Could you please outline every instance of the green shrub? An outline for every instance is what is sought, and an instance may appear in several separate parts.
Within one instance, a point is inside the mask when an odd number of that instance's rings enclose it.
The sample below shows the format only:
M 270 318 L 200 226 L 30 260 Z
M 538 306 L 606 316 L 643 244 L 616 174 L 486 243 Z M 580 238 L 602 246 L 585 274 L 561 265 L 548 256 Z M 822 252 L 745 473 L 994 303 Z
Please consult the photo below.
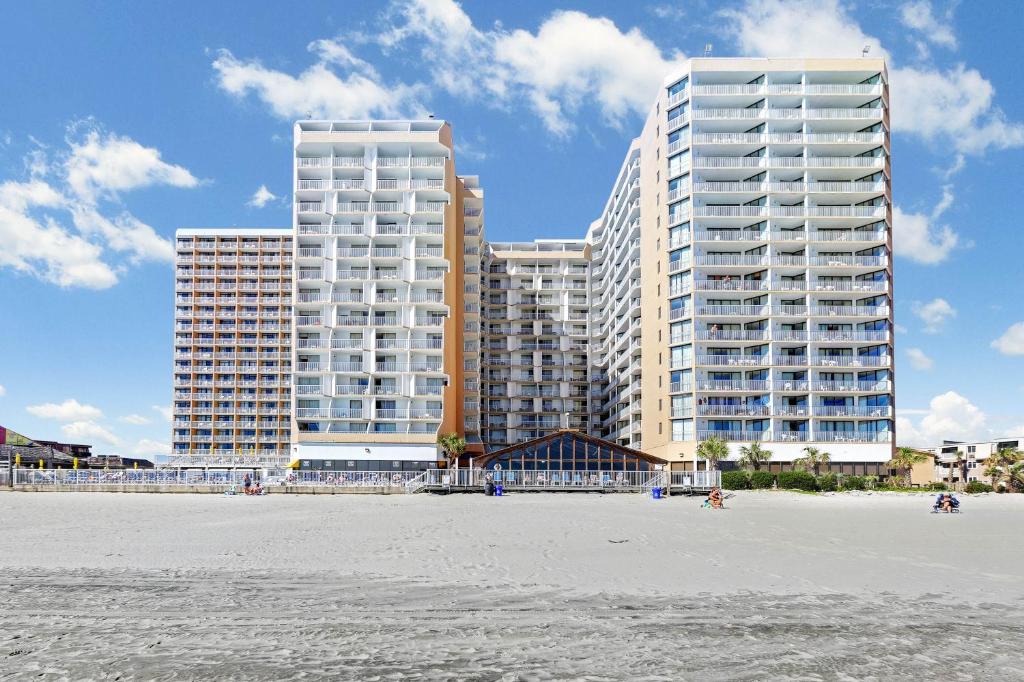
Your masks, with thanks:
M 818 487 L 814 476 L 810 472 L 804 471 L 789 471 L 779 473 L 777 478 L 779 488 L 786 489 L 795 489 L 809 491 L 815 491 Z
M 819 490 L 829 492 L 838 490 L 838 484 L 836 475 L 832 473 L 827 473 L 818 477 L 816 482 Z
M 975 493 L 992 492 L 993 489 L 991 485 L 978 481 L 971 481 L 966 484 L 963 492 L 970 493 Z
M 750 476 L 750 483 L 752 488 L 757 489 L 763 489 L 770 488 L 774 485 L 775 476 L 771 473 L 767 471 L 753 471 Z
M 724 471 L 721 475 L 722 488 L 730 490 L 740 490 L 749 488 L 749 479 L 746 471 Z
M 845 490 L 865 490 L 867 484 L 864 477 L 858 476 L 844 476 L 842 483 L 842 488 Z
M 947 484 L 943 482 L 934 482 L 929 485 L 929 489 L 935 491 L 947 491 Z

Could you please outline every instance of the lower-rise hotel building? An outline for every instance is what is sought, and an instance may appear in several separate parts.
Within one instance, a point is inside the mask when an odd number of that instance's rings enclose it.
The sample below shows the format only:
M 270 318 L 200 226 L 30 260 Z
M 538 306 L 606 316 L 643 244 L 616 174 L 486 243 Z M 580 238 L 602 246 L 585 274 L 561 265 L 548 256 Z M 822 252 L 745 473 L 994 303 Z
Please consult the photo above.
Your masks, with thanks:
M 289 462 L 291 434 L 292 263 L 293 243 L 292 229 L 231 229 L 181 229 L 176 233 L 176 257 L 172 449 L 172 461 L 182 465 L 248 461 L 281 464 Z
M 873 59 L 707 59 L 693 59 L 665 81 L 639 136 L 629 147 L 602 212 L 581 238 L 515 243 L 485 241 L 482 191 L 476 177 L 456 175 L 451 128 L 443 121 L 300 121 L 295 127 L 291 300 L 295 302 L 289 343 L 292 394 L 289 431 L 291 459 L 328 468 L 416 468 L 438 460 L 437 435 L 455 433 L 466 438 L 470 457 L 569 428 L 659 457 L 677 468 L 699 468 L 696 445 L 712 436 L 727 440 L 735 456 L 742 445 L 761 441 L 780 465 L 801 456 L 806 446 L 829 452 L 835 469 L 873 474 L 892 454 L 894 393 L 888 85 L 884 61 Z M 182 430 L 175 426 L 175 450 L 199 452 L 222 435 L 182 412 Z M 176 373 L 194 404 L 197 380 L 217 382 L 216 373 L 196 372 L 195 337 L 189 335 L 189 372 Z M 178 318 L 192 330 L 201 320 Z

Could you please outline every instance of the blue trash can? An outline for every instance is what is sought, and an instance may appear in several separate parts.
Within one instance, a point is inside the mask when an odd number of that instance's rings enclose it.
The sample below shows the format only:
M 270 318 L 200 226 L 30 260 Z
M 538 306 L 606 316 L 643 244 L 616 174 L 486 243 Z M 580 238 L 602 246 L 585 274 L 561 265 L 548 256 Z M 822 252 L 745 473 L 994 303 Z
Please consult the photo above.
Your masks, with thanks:
M 652 489 L 652 498 L 656 500 L 662 499 L 662 490 L 659 486 Z
M 503 494 L 503 486 L 498 484 L 495 488 L 495 496 L 502 496 Z

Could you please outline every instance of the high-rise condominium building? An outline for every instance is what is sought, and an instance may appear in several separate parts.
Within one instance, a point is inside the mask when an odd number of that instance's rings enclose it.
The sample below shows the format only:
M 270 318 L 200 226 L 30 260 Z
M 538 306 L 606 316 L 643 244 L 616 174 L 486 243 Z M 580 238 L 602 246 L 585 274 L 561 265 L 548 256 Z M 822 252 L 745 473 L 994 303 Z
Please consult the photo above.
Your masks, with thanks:
M 875 464 L 889 460 L 893 448 L 892 249 L 888 90 L 884 61 L 871 59 L 695 59 L 666 82 L 633 149 L 639 150 L 639 245 L 614 265 L 640 257 L 639 307 L 611 314 L 607 325 L 621 325 L 623 316 L 639 317 L 640 419 L 629 423 L 639 434 L 645 451 L 669 460 L 692 460 L 697 443 L 716 435 L 738 446 L 760 440 L 776 460 L 791 461 L 810 446 L 830 453 L 834 464 Z M 595 289 L 616 285 L 607 275 L 595 277 Z
M 530 243 L 488 243 L 484 260 L 483 293 L 483 354 L 482 358 L 484 441 L 490 450 L 534 438 L 564 427 L 591 432 L 590 375 L 590 348 L 589 248 L 584 241 L 542 240 Z
M 176 232 L 176 258 L 172 464 L 191 465 L 250 462 L 286 464 L 290 455 L 292 271 L 292 229 L 183 229 Z
M 467 438 L 470 452 L 491 451 L 565 428 L 580 429 L 687 468 L 699 467 L 696 446 L 713 435 L 725 439 L 736 456 L 742 446 L 760 441 L 777 462 L 791 462 L 809 448 L 827 451 L 835 469 L 874 474 L 891 456 L 893 445 L 892 263 L 888 90 L 885 64 L 877 59 L 707 59 L 692 59 L 664 82 L 639 137 L 632 141 L 600 216 L 580 239 L 488 244 L 483 236 L 483 192 L 476 177 L 455 175 L 450 125 L 441 121 L 299 121 L 295 130 L 293 457 L 329 468 L 418 467 L 437 460 L 436 436 L 453 432 Z M 189 418 L 190 438 L 219 436 L 198 427 Z M 205 442 L 178 438 L 175 446 L 193 451 Z
M 436 462 L 438 433 L 467 435 L 465 394 L 478 395 L 479 302 L 474 291 L 467 300 L 467 287 L 479 290 L 479 257 L 483 196 L 474 179 L 459 179 L 455 174 L 450 125 L 438 120 L 377 122 L 297 122 L 295 129 L 295 302 L 294 377 L 296 400 L 293 418 L 294 454 L 301 461 L 391 469 L 397 461 L 414 467 Z M 479 442 L 478 412 L 469 419 Z

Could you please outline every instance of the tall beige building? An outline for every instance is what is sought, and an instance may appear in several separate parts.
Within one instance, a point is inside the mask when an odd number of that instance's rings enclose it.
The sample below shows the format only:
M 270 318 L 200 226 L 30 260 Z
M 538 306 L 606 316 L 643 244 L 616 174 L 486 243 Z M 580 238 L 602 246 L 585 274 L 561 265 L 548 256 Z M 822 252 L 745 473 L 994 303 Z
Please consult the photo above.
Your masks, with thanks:
M 683 70 L 667 79 L 632 150 L 639 159 L 639 291 L 638 330 L 641 423 L 635 426 L 645 451 L 672 461 L 692 461 L 697 443 L 714 435 L 728 440 L 735 455 L 742 444 L 761 441 L 777 461 L 793 461 L 809 446 L 830 452 L 833 463 L 861 473 L 889 459 L 893 449 L 892 252 L 888 90 L 885 63 L 875 59 L 692 59 Z

